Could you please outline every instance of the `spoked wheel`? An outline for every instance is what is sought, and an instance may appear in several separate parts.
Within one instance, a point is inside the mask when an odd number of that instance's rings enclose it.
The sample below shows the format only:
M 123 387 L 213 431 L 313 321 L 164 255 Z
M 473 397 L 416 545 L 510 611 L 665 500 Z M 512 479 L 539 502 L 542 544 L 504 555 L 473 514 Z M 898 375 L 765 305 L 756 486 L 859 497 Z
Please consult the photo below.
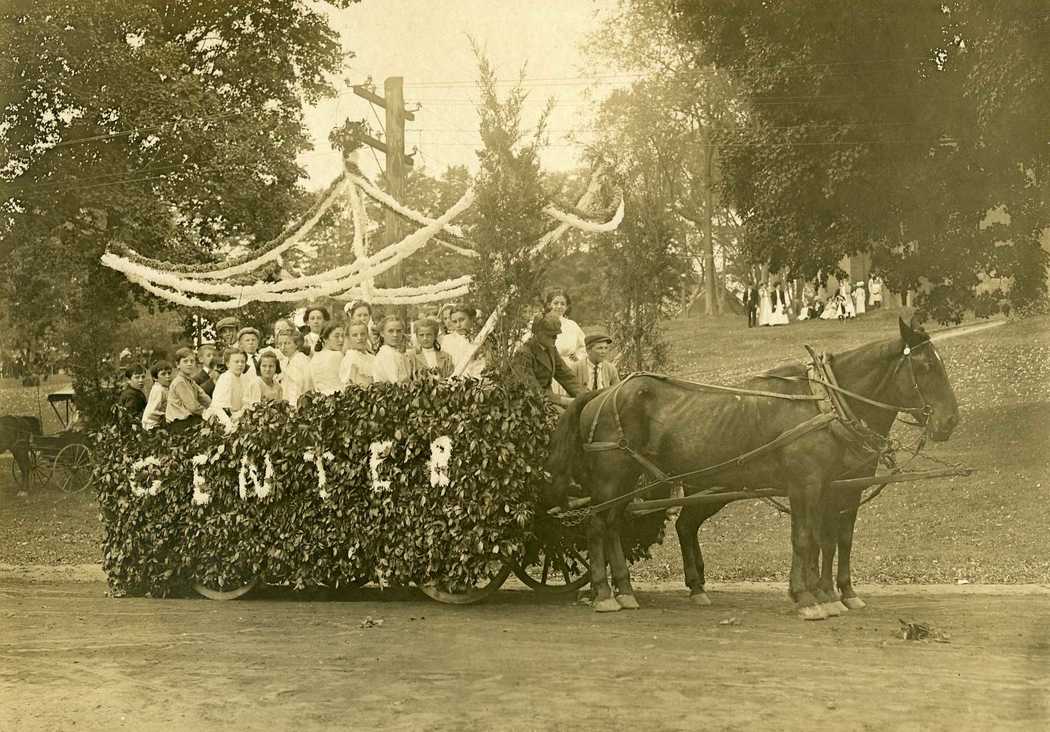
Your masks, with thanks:
M 459 605 L 472 604 L 482 601 L 500 588 L 509 576 L 513 569 L 513 565 L 508 562 L 504 562 L 498 571 L 486 580 L 472 588 L 450 590 L 439 583 L 420 585 L 419 589 L 430 598 L 442 603 Z
M 514 572 L 518 579 L 534 591 L 543 594 L 566 594 L 573 593 L 588 585 L 590 581 L 589 564 L 584 553 L 571 548 L 564 552 L 550 552 L 542 547 L 533 562 L 527 565 L 522 562 L 515 564 Z
M 66 493 L 78 492 L 86 488 L 91 484 L 93 476 L 93 462 L 90 449 L 86 445 L 79 443 L 75 443 L 64 446 L 56 457 L 55 470 L 61 469 L 60 477 L 62 477 L 61 488 Z
M 259 577 L 257 576 L 252 578 L 249 582 L 239 587 L 226 591 L 213 588 L 198 582 L 193 583 L 193 588 L 195 592 L 204 597 L 211 600 L 224 601 L 235 600 L 245 595 L 256 587 L 259 581 Z

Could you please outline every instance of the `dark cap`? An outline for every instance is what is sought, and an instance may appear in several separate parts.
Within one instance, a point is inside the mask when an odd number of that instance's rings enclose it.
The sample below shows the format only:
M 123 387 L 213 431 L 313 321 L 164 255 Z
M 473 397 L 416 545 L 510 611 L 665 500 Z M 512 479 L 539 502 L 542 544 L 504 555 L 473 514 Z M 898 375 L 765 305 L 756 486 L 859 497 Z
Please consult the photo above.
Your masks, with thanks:
M 606 342 L 611 344 L 613 340 L 607 333 L 596 333 L 585 336 L 585 345 L 588 349 L 593 345 L 599 343 Z

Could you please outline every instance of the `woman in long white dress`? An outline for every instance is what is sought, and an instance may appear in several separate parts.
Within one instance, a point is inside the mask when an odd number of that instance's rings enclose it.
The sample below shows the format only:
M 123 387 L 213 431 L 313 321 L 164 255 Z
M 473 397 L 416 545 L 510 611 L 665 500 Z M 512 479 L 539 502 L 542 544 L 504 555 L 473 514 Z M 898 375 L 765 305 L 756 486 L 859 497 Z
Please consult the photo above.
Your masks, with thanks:
M 771 306 L 771 311 L 768 324 L 772 326 L 789 324 L 788 310 L 789 302 L 787 295 L 781 284 L 777 283 L 771 290 L 770 294 Z
M 759 326 L 769 325 L 772 317 L 772 307 L 770 290 L 767 282 L 763 282 L 759 287 L 759 300 L 758 323 Z
M 853 292 L 854 307 L 856 315 L 860 315 L 866 313 L 866 293 L 864 281 L 858 281 L 855 286 Z
M 581 327 L 573 320 L 567 317 L 571 309 L 571 299 L 567 292 L 557 288 L 547 293 L 544 302 L 545 310 L 556 313 L 559 317 L 561 325 L 561 332 L 555 340 L 555 347 L 559 354 L 569 367 L 573 368 L 575 363 L 586 358 L 587 353 L 584 333 Z M 556 381 L 552 381 L 551 389 L 553 393 L 564 396 L 569 395 Z

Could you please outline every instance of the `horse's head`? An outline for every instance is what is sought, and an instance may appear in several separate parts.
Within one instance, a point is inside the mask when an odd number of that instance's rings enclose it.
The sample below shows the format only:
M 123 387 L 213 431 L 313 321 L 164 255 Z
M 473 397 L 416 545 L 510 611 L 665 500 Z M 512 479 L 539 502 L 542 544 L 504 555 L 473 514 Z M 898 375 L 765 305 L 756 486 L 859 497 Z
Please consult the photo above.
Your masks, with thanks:
M 941 358 L 927 333 L 913 319 L 909 324 L 899 318 L 900 338 L 900 359 L 895 367 L 894 385 L 898 393 L 898 403 L 917 410 L 917 415 L 932 440 L 937 441 L 947 440 L 959 421 L 958 404 Z

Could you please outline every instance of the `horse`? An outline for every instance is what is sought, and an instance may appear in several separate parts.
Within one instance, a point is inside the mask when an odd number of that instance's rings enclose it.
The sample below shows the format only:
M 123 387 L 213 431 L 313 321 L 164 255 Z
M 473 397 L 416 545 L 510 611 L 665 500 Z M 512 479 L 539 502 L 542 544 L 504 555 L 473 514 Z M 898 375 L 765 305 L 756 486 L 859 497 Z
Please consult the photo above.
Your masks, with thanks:
M 29 452 L 29 443 L 30 435 L 42 435 L 41 419 L 31 416 L 23 416 L 7 415 L 0 417 L 0 454 L 10 451 L 19 468 L 21 479 L 21 484 L 24 488 L 27 484 L 31 468 L 31 462 Z
M 626 500 L 640 492 L 635 486 L 642 473 L 682 483 L 687 495 L 714 487 L 743 491 L 767 488 L 782 489 L 790 501 L 792 558 L 788 592 L 804 621 L 828 618 L 835 549 L 840 554 L 837 584 L 845 601 L 862 606 L 850 582 L 849 559 L 861 491 L 830 489 L 830 481 L 849 475 L 873 475 L 878 456 L 857 446 L 856 430 L 884 437 L 901 411 L 913 415 L 932 441 L 946 441 L 959 421 L 958 405 L 941 358 L 927 334 L 914 322 L 899 321 L 899 338 L 872 343 L 832 357 L 830 374 L 835 383 L 817 380 L 839 396 L 863 423 L 850 429 L 836 413 L 821 413 L 820 404 L 827 398 L 812 391 L 813 378 L 802 365 L 785 366 L 750 379 L 738 388 L 694 384 L 651 374 L 633 376 L 611 388 L 578 396 L 558 421 L 547 466 L 552 478 L 545 489 L 544 503 L 565 507 L 573 478 L 590 494 L 593 508 L 588 527 L 588 549 L 595 612 L 638 608 L 618 535 Z M 701 523 L 726 503 L 684 506 L 675 525 L 682 548 L 685 579 L 694 603 L 708 604 L 697 532 Z M 615 596 L 606 577 L 606 562 L 611 566 Z

